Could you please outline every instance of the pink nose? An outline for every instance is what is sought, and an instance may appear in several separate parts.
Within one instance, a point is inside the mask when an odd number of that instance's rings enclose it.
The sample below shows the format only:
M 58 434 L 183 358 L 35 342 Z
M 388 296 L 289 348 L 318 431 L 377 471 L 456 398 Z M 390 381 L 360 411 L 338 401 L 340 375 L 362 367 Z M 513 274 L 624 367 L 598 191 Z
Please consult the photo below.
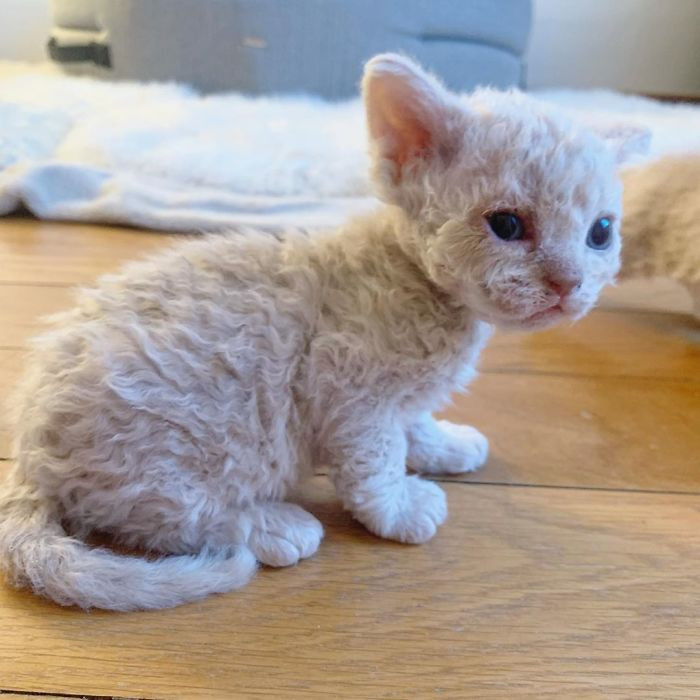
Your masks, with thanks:
M 581 285 L 582 280 L 578 277 L 558 277 L 549 276 L 545 278 L 545 283 L 556 293 L 563 298 L 567 296 Z

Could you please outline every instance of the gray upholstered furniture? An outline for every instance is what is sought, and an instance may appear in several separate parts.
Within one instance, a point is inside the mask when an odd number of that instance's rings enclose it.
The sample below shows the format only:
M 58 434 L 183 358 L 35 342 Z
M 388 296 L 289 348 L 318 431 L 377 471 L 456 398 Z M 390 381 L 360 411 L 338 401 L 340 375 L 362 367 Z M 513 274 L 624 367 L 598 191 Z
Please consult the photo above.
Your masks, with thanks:
M 530 28 L 531 0 L 53 0 L 55 23 L 49 45 L 51 56 L 70 72 L 83 72 L 128 79 L 185 81 L 204 91 L 238 90 L 248 93 L 310 92 L 334 99 L 355 94 L 363 60 L 375 53 L 389 50 L 406 52 L 434 70 L 454 89 L 467 90 L 480 83 L 503 87 L 524 83 L 523 56 Z

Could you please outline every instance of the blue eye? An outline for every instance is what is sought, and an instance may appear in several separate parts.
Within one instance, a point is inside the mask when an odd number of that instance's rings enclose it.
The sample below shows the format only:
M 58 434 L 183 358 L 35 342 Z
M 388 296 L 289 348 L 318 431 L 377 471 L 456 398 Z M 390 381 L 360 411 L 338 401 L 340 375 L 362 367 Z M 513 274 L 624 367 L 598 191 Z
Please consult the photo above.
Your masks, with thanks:
M 512 212 L 502 211 L 491 214 L 486 218 L 490 227 L 494 234 L 504 241 L 513 241 L 523 239 L 525 235 L 525 228 L 522 219 Z
M 612 221 L 607 217 L 602 217 L 595 222 L 589 230 L 586 242 L 589 247 L 594 249 L 601 250 L 608 248 L 612 240 Z

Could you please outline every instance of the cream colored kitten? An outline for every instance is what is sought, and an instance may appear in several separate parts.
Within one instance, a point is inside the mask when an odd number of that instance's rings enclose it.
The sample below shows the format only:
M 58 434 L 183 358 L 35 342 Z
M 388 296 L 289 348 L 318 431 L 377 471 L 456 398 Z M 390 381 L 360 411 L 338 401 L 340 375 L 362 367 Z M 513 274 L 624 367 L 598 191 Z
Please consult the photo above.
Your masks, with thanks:
M 622 229 L 624 244 L 620 278 L 667 276 L 683 284 L 692 296 L 695 316 L 700 320 L 700 153 L 686 156 L 672 156 L 626 170 L 623 176 L 625 191 Z
M 620 128 L 606 135 L 584 129 L 523 94 L 479 91 L 464 104 L 408 59 L 382 54 L 368 63 L 363 84 L 377 191 L 387 204 L 384 210 L 318 237 L 290 231 L 280 238 L 249 231 L 191 241 L 147 262 L 133 264 L 78 295 L 76 309 L 57 317 L 52 330 L 39 338 L 18 404 L 17 464 L 0 497 L 0 561 L 9 581 L 64 604 L 122 610 L 171 606 L 245 584 L 259 563 L 286 566 L 316 552 L 323 527 L 309 512 L 284 500 L 290 488 L 319 463 L 327 464 L 342 505 L 376 535 L 412 544 L 428 541 L 447 517 L 445 494 L 436 484 L 405 472 L 407 464 L 422 473 L 456 473 L 478 468 L 487 456 L 487 440 L 473 428 L 434 420 L 430 415 L 474 375 L 474 363 L 494 324 L 525 330 L 583 316 L 618 270 L 620 194 L 615 164 L 647 139 L 645 134 Z M 122 542 L 170 555 L 154 561 L 87 547 L 83 539 L 92 531 L 105 532 Z

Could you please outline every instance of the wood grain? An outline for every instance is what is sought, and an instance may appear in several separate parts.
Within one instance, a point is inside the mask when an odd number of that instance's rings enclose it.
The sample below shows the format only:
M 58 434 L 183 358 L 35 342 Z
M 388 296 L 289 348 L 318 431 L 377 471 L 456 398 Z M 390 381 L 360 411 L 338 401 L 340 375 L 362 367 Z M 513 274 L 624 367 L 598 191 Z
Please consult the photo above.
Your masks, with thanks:
M 73 296 L 72 289 L 65 287 L 16 285 L 12 284 L 0 284 L 0 348 L 9 348 L 16 349 L 24 346 L 29 338 L 39 333 L 43 326 L 41 318 L 71 307 Z
M 95 700 L 95 696 L 89 697 L 82 695 L 55 695 L 42 693 L 38 696 L 34 694 L 7 692 L 0 692 L 0 697 L 3 700 L 30 700 L 33 698 L 34 700 L 38 697 L 42 700 L 66 700 L 66 698 L 73 700 Z M 130 700 L 128 699 L 120 699 L 123 700 Z
M 598 309 L 574 325 L 556 327 L 547 331 L 532 334 L 512 333 L 496 333 L 484 352 L 479 364 L 482 371 L 517 372 L 617 377 L 668 378 L 686 381 L 700 382 L 700 324 L 689 315 L 670 313 L 630 311 L 624 312 Z
M 454 405 L 443 414 L 454 422 L 474 425 L 487 435 L 491 442 L 491 455 L 486 467 L 475 473 L 460 478 L 485 482 L 700 492 L 700 383 L 621 377 L 588 377 L 515 374 L 484 374 L 475 381 L 468 396 L 454 396 Z
M 173 610 L 142 614 L 79 613 L 41 601 L 27 593 L 0 588 L 0 626 L 11 633 L 0 636 L 0 673 L 6 686 L 17 689 L 171 698 L 454 698 L 697 698 L 700 691 L 700 595 L 700 499 L 696 497 L 447 484 L 451 518 L 434 541 L 422 547 L 408 547 L 372 538 L 341 512 L 325 483 L 317 485 L 304 501 L 327 525 L 327 537 L 317 557 L 288 570 L 262 570 L 254 582 L 244 590 Z
M 9 419 L 5 402 L 18 380 L 24 364 L 22 350 L 14 349 L 0 348 L 0 386 L 1 390 L 0 397 L 0 459 L 7 459 L 10 455 L 11 439 Z
M 640 310 L 670 312 L 680 314 L 688 314 L 692 312 L 693 304 L 690 295 L 683 286 L 667 278 L 652 278 L 650 279 L 630 279 L 611 287 L 607 287 L 603 292 L 600 306 L 607 309 L 624 310 Z
M 69 223 L 40 222 L 30 218 L 13 218 L 2 221 L 0 228 L 0 259 L 2 263 L 0 274 L 3 283 L 73 286 L 92 283 L 99 275 L 115 269 L 125 261 L 144 256 L 170 245 L 182 236 L 173 234 L 151 232 L 122 227 Z

